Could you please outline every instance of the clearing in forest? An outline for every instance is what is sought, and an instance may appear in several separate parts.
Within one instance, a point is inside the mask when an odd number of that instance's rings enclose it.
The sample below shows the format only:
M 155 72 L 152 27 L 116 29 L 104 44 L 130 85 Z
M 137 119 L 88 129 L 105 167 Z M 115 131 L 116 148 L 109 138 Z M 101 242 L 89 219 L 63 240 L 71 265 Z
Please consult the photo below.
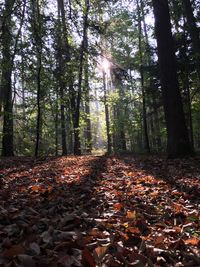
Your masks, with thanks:
M 102 266 L 140 266 L 186 266 L 190 267 L 200 266 L 200 216 L 199 212 L 200 204 L 200 158 L 181 160 L 167 160 L 153 156 L 130 156 L 116 157 L 94 156 L 83 156 L 79 157 L 60 157 L 40 159 L 28 158 L 1 159 L 0 184 L 0 266 L 17 266 L 30 267 L 83 266 L 87 267 Z

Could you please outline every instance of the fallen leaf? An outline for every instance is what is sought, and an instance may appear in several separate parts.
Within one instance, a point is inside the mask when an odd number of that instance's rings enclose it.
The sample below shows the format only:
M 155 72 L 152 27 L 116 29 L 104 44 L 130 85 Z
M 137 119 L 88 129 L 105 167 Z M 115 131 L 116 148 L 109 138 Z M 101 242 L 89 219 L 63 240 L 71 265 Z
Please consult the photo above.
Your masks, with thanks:
M 129 219 L 136 219 L 136 211 L 127 211 L 126 218 Z
M 116 203 L 113 205 L 114 209 L 119 211 L 123 208 L 123 204 L 119 203 Z
M 82 252 L 82 263 L 84 267 L 96 267 L 96 263 L 92 255 L 88 249 L 86 247 Z
M 200 245 L 200 239 L 195 238 L 191 238 L 191 239 L 184 240 L 184 243 L 187 245 L 198 245 L 196 246 Z
M 98 260 L 102 260 L 106 253 L 109 247 L 109 245 L 105 246 L 100 246 L 96 248 L 95 249 L 94 251 L 97 256 Z
M 3 256 L 3 257 L 8 258 L 12 258 L 20 254 L 22 254 L 26 251 L 25 250 L 24 246 L 23 246 L 19 244 L 20 245 L 15 245 L 8 249 L 4 251 Z

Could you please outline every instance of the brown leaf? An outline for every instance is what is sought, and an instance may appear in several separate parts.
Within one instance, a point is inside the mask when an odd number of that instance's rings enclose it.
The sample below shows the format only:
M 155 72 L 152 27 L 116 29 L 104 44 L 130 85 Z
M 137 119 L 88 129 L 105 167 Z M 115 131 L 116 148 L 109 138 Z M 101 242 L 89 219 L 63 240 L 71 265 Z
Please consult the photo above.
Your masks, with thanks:
M 8 258 L 9 258 L 9 259 L 14 257 L 20 254 L 23 254 L 25 251 L 25 249 L 22 245 L 18 244 L 20 245 L 15 245 L 8 249 L 4 251 L 3 256 L 3 257 Z
M 92 255 L 88 249 L 86 247 L 82 252 L 82 263 L 84 267 L 96 267 L 96 263 Z
M 162 244 L 164 242 L 165 236 L 161 235 L 154 237 L 154 244 L 157 245 Z
M 107 246 L 101 246 L 97 247 L 94 251 L 97 256 L 99 260 L 102 260 L 106 253 L 109 247 L 109 245 Z

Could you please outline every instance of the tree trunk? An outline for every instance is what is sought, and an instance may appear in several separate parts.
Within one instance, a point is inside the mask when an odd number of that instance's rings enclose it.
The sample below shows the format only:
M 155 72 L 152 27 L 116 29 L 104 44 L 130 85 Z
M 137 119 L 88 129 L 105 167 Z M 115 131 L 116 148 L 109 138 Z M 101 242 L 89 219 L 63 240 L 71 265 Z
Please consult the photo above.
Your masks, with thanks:
M 112 146 L 110 130 L 110 124 L 109 113 L 109 109 L 107 101 L 107 91 L 106 78 L 106 74 L 104 70 L 103 72 L 103 83 L 104 97 L 105 113 L 106 126 L 107 140 L 107 151 L 108 155 L 110 155 L 112 151 Z
M 65 113 L 64 96 L 64 89 L 61 81 L 60 91 L 61 103 L 60 107 L 61 117 L 61 132 L 62 148 L 62 156 L 67 155 L 67 151 L 66 136 L 66 126 Z
M 38 63 L 37 72 L 37 116 L 36 133 L 36 141 L 35 152 L 35 156 L 37 157 L 39 153 L 39 148 L 41 140 L 42 130 L 42 115 L 41 98 L 41 55 L 42 54 L 38 53 L 38 59 L 37 65 Z
M 66 22 L 65 13 L 64 3 L 63 0 L 57 0 L 58 12 L 58 22 L 57 43 L 57 66 L 58 64 L 57 73 L 57 78 L 59 86 L 60 105 L 61 127 L 61 135 L 62 151 L 62 155 L 67 155 L 67 150 L 66 131 L 66 126 L 65 105 L 65 92 L 67 85 L 65 81 L 64 80 L 66 75 L 67 67 L 67 63 L 70 61 L 69 52 L 68 35 Z
M 90 93 L 89 78 L 89 74 L 88 49 L 88 32 L 86 27 L 85 40 L 85 55 L 84 74 L 84 81 L 85 99 L 85 105 L 86 123 L 86 149 L 87 153 L 91 153 L 92 149 L 92 139 L 91 128 L 90 109 Z M 87 4 L 87 2 L 84 4 L 89 5 L 89 1 Z M 89 9 L 87 12 L 88 13 Z
M 159 59 L 160 75 L 162 90 L 163 99 L 165 115 L 167 130 L 167 149 L 168 157 L 172 158 L 186 156 L 191 155 L 192 151 L 190 144 L 186 125 L 183 110 L 182 101 L 179 88 L 177 73 L 177 69 L 176 62 L 173 39 L 172 35 L 168 3 L 167 1 L 157 0 L 152 0 L 153 4 L 155 20 L 155 31 L 157 40 L 158 58 Z
M 32 0 L 31 4 L 32 6 L 32 23 L 33 37 L 34 43 L 36 47 L 37 68 L 36 78 L 37 94 L 37 109 L 36 130 L 36 136 L 35 153 L 36 158 L 39 154 L 39 150 L 41 142 L 42 130 L 42 98 L 41 81 L 42 61 L 42 45 L 41 26 L 42 28 L 41 21 L 40 7 L 39 0 L 38 1 Z
M 81 151 L 80 134 L 80 106 L 82 94 L 82 89 L 83 71 L 84 57 L 87 41 L 87 37 L 88 19 L 88 15 L 90 6 L 89 4 L 89 0 L 85 0 L 84 12 L 83 21 L 83 38 L 81 43 L 79 59 L 79 64 L 78 83 L 78 91 L 76 99 L 76 107 L 74 111 L 74 117 L 73 115 L 74 121 L 73 120 L 74 126 L 74 154 L 77 155 L 81 155 Z
M 187 34 L 185 30 L 186 28 L 186 23 L 184 23 L 184 27 L 183 46 L 181 50 L 180 49 L 180 54 L 182 57 L 184 61 L 184 68 L 181 74 L 183 86 L 184 91 L 186 95 L 186 119 L 188 127 L 189 135 L 189 137 L 192 149 L 194 150 L 194 146 L 193 129 L 192 115 L 191 98 L 190 88 L 189 73 L 189 60 L 187 54 L 188 50 L 187 43 Z
M 55 118 L 55 155 L 58 156 L 58 132 L 59 134 L 58 127 L 58 116 L 59 112 L 58 101 L 58 93 L 56 88 L 56 100 L 55 113 L 56 111 Z
M 6 0 L 5 3 L 5 8 L 3 13 L 2 32 L 2 73 L 1 77 L 0 106 L 3 102 L 4 115 L 3 124 L 3 128 L 2 151 L 2 156 L 14 156 L 13 145 L 13 114 L 12 91 L 12 87 L 11 78 L 13 67 L 13 58 L 11 53 L 12 37 L 11 31 L 12 31 L 11 27 L 12 19 L 12 11 L 15 1 L 13 0 Z
M 144 59 L 143 61 L 142 41 L 142 23 L 141 25 L 142 20 L 140 12 L 140 8 L 138 0 L 137 1 L 138 19 L 138 28 L 139 32 L 138 39 L 138 43 L 140 62 L 140 77 L 141 81 L 142 99 L 142 111 L 143 117 L 142 115 L 143 121 L 143 126 L 144 144 L 144 149 L 146 153 L 150 153 L 150 149 L 148 131 L 147 124 L 146 99 L 145 89 L 144 82 L 144 78 L 143 63 Z
M 89 153 L 91 153 L 92 149 L 92 139 L 91 128 L 90 111 L 90 101 L 89 88 L 89 79 L 88 81 L 89 76 L 88 63 L 88 58 L 86 58 L 85 67 L 85 76 L 84 74 L 85 82 L 85 86 L 84 84 L 85 90 L 85 104 L 86 122 L 86 151 Z M 86 50 L 87 52 L 87 47 Z
M 114 126 L 114 130 L 112 135 L 113 137 L 113 150 L 116 152 L 122 151 L 126 151 L 126 147 L 125 128 L 125 106 L 122 100 L 123 99 L 125 99 L 125 94 L 122 80 L 120 76 L 116 75 L 115 71 L 112 71 L 112 69 L 110 70 L 112 73 L 112 82 L 114 86 L 114 87 L 118 89 L 119 97 L 119 99 L 113 107 L 113 114 Z

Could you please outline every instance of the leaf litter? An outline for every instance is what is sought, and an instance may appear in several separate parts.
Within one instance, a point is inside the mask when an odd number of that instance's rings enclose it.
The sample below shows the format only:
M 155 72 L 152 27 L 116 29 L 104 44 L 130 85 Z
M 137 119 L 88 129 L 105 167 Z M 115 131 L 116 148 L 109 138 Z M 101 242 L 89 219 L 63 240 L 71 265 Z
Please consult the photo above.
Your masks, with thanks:
M 190 267 L 200 266 L 200 159 L 167 160 L 153 156 L 129 156 L 120 157 L 90 156 L 73 157 L 29 158 L 14 158 L 1 160 L 0 179 L 0 267 L 32 267 L 83 266 L 87 267 L 104 266 L 116 267 L 121 266 L 152 266 L 157 267 L 161 266 Z

